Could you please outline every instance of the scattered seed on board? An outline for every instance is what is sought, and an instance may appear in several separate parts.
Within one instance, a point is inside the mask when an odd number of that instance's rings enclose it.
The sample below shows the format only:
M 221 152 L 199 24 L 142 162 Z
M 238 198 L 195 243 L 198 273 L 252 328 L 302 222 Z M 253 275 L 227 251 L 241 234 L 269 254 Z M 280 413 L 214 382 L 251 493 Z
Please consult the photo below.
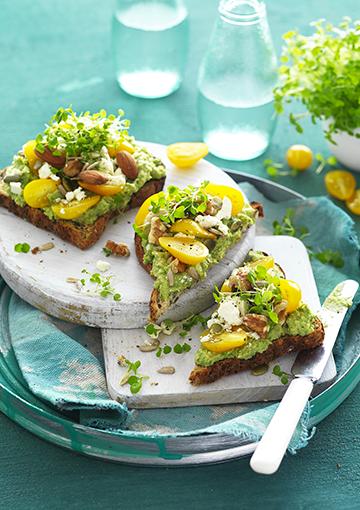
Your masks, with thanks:
M 152 343 L 146 342 L 138 346 L 138 347 L 141 352 L 151 352 L 157 350 L 160 344 L 160 341 L 158 340 L 154 340 Z
M 66 280 L 67 283 L 78 283 L 79 281 L 79 279 L 77 278 L 72 277 L 68 277 Z
M 167 374 L 171 375 L 175 373 L 175 368 L 172 366 L 164 366 L 166 367 L 162 367 L 156 371 L 160 374 Z

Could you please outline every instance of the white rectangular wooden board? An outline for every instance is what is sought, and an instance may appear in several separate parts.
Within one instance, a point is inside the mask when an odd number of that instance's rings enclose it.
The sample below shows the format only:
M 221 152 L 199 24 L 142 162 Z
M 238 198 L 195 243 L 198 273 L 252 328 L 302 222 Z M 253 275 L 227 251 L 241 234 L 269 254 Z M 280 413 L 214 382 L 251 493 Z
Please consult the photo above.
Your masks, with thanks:
M 213 383 L 196 387 L 191 385 L 188 380 L 189 375 L 194 366 L 194 355 L 199 345 L 200 328 L 193 328 L 187 337 L 183 338 L 176 332 L 169 336 L 161 336 L 162 345 L 167 344 L 171 346 L 185 341 L 191 345 L 191 349 L 188 353 L 177 354 L 172 352 L 159 358 L 152 352 L 141 352 L 138 347 L 149 337 L 143 329 L 124 330 L 102 330 L 102 336 L 108 388 L 111 397 L 121 402 L 126 402 L 131 408 L 150 408 L 233 403 L 275 400 L 279 400 L 287 389 L 281 382 L 278 377 L 272 374 L 272 367 L 278 363 L 283 371 L 290 373 L 296 354 L 292 354 L 282 357 L 270 364 L 268 372 L 261 376 L 254 376 L 248 371 L 221 378 Z M 284 270 L 287 277 L 299 283 L 302 289 L 303 300 L 315 312 L 319 310 L 320 304 L 315 281 L 306 249 L 302 242 L 295 238 L 284 236 L 258 236 L 255 242 L 255 248 L 271 254 Z M 121 386 L 120 381 L 125 372 L 125 368 L 118 366 L 117 359 L 121 354 L 131 361 L 141 360 L 140 373 L 149 377 L 143 384 L 142 390 L 138 394 L 132 395 L 128 384 Z M 336 375 L 335 361 L 331 356 L 321 379 L 315 387 L 314 394 L 318 393 L 330 385 Z M 158 374 L 158 369 L 165 366 L 174 366 L 176 371 L 173 375 Z M 203 312 L 205 316 L 210 315 L 211 310 Z

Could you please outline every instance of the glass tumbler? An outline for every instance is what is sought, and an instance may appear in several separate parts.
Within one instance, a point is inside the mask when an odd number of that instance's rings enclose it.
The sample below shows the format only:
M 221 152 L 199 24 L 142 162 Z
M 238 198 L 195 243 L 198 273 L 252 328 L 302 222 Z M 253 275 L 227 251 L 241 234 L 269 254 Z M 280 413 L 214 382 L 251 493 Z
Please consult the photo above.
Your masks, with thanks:
M 188 15 L 187 10 L 182 0 L 117 0 L 117 7 L 113 19 L 112 42 L 112 50 L 115 61 L 117 81 L 124 91 L 134 96 L 145 98 L 157 98 L 167 96 L 173 92 L 180 86 L 186 61 L 188 46 Z
M 240 161 L 253 159 L 262 154 L 268 146 L 275 126 L 276 118 L 273 105 L 273 90 L 277 81 L 277 62 L 266 14 L 265 3 L 259 0 L 222 0 L 219 5 L 218 16 L 210 41 L 209 47 L 200 67 L 198 82 L 198 113 L 204 140 L 208 144 L 210 152 L 223 159 Z

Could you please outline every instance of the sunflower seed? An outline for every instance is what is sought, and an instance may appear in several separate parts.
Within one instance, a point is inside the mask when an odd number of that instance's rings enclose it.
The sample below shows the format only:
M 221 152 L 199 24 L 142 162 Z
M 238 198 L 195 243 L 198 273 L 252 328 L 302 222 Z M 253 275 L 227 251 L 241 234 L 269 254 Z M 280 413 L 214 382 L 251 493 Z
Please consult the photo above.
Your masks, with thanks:
M 171 375 L 175 373 L 175 368 L 172 366 L 164 366 L 166 367 L 162 367 L 156 371 L 160 374 L 166 374 Z

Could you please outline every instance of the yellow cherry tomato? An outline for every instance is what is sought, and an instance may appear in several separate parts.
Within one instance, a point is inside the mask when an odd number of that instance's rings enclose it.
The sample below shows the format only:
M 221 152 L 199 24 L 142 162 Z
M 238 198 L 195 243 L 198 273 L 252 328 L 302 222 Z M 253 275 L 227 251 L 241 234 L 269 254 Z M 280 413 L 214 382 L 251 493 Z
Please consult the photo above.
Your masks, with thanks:
M 240 329 L 239 330 L 230 332 L 224 332 L 213 336 L 209 336 L 209 331 L 205 331 L 201 336 L 204 340 L 201 339 L 201 343 L 203 347 L 204 347 L 212 352 L 219 353 L 225 352 L 245 345 L 248 336 L 246 332 Z
M 209 239 L 215 239 L 216 237 L 215 235 L 202 227 L 196 222 L 190 219 L 180 219 L 174 223 L 170 229 L 170 232 L 181 233 L 188 235 L 191 235 L 198 238 Z
M 339 170 L 335 170 L 327 173 L 324 179 L 326 188 L 329 194 L 334 197 L 340 200 L 349 200 L 355 192 L 356 185 L 356 181 L 354 177 L 350 172 L 346 171 Z
M 220 290 L 222 292 L 232 292 L 232 290 L 229 284 L 229 280 L 225 280 Z
M 346 205 L 347 207 L 353 214 L 360 215 L 360 189 L 357 189 L 354 193 L 349 200 L 346 201 Z
M 201 262 L 208 256 L 209 252 L 208 248 L 204 244 L 199 241 L 186 237 L 160 237 L 159 242 L 160 246 L 170 253 L 179 260 L 184 263 L 190 265 L 195 265 Z
M 79 181 L 79 185 L 83 188 L 87 190 L 91 191 L 96 194 L 102 196 L 111 196 L 115 195 L 119 193 L 124 189 L 124 185 L 117 185 L 105 184 L 99 185 L 86 183 L 82 181 Z
M 296 310 L 299 306 L 301 302 L 302 293 L 300 288 L 298 284 L 292 280 L 284 279 L 280 279 L 280 284 L 279 282 L 280 290 L 283 299 L 287 301 L 286 312 L 290 313 Z
M 29 167 L 33 170 L 35 164 L 38 159 L 36 153 L 35 154 L 36 141 L 34 140 L 30 140 L 24 144 L 23 149 L 24 154 L 29 163 Z
M 146 217 L 148 215 L 150 206 L 152 202 L 156 202 L 158 201 L 160 197 L 165 196 L 165 192 L 159 192 L 147 198 L 140 207 L 136 215 L 134 222 L 136 226 L 138 226 L 143 225 Z
M 73 201 L 68 204 L 56 204 L 52 206 L 52 210 L 56 217 L 60 219 L 69 220 L 75 219 L 79 217 L 83 214 L 89 209 L 98 203 L 101 197 L 99 196 L 92 196 L 80 201 Z
M 221 185 L 210 183 L 205 187 L 205 190 L 208 194 L 222 198 L 226 196 L 231 200 L 232 204 L 232 215 L 235 216 L 243 209 L 245 201 L 243 193 L 238 189 L 230 187 L 225 185 Z
M 289 166 L 291 168 L 302 171 L 308 169 L 311 165 L 313 160 L 313 156 L 312 152 L 310 148 L 304 145 L 292 145 L 288 150 L 286 154 L 286 159 Z
M 124 150 L 132 154 L 135 152 L 135 147 L 129 142 L 125 140 L 121 141 L 118 141 L 115 145 L 111 146 L 108 147 L 108 152 L 110 156 L 110 157 L 114 158 L 115 157 L 117 152 Z
M 27 205 L 33 208 L 43 208 L 49 205 L 48 195 L 55 192 L 57 190 L 57 186 L 56 182 L 50 179 L 37 179 L 28 183 L 25 187 L 23 193 L 24 199 Z
M 270 269 L 274 267 L 275 262 L 273 257 L 269 256 L 267 256 L 263 258 L 249 263 L 246 265 L 252 268 L 255 268 L 259 266 L 265 267 L 266 269 Z
M 188 168 L 194 165 L 208 154 L 208 146 L 204 143 L 199 143 L 186 142 L 182 143 L 176 143 L 171 145 L 167 147 L 167 155 L 170 161 L 176 166 L 180 168 Z

